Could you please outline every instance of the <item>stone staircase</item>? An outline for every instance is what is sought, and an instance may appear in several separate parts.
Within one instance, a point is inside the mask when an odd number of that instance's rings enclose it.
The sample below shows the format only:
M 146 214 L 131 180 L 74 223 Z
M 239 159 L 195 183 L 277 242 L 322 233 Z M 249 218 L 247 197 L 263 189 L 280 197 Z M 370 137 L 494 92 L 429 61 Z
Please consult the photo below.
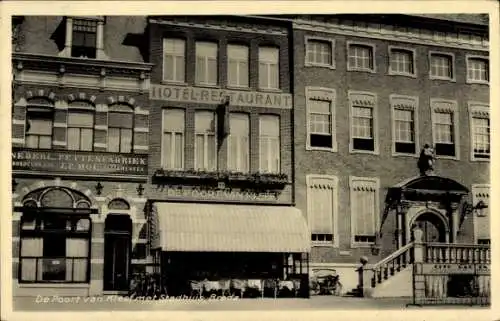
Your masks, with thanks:
M 490 256 L 491 252 L 489 246 L 473 244 L 426 243 L 409 243 L 375 264 L 366 264 L 358 269 L 359 278 L 357 287 L 346 293 L 345 296 L 358 297 L 381 297 L 412 296 L 413 263 L 418 262 L 426 264 L 467 264 L 471 263 L 478 264 L 490 264 Z

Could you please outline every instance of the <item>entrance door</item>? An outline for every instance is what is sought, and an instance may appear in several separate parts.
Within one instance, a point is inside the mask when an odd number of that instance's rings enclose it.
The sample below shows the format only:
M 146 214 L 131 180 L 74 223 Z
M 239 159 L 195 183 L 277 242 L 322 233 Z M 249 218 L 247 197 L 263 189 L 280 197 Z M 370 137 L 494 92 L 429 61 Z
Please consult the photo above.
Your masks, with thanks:
M 111 291 L 124 291 L 128 290 L 129 286 L 130 255 L 131 249 L 131 221 L 128 215 L 108 215 L 105 222 L 104 255 L 104 290 Z
M 414 222 L 414 226 L 418 226 L 423 232 L 423 242 L 446 242 L 446 230 L 443 222 L 440 217 L 433 213 L 424 213 L 416 218 Z

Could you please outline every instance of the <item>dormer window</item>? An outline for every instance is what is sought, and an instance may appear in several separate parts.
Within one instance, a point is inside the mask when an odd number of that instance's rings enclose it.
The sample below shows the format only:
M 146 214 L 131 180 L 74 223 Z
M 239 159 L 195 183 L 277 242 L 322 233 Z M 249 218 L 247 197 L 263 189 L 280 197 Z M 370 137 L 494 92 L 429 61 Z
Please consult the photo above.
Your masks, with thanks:
M 104 17 L 92 16 L 77 16 L 73 17 L 66 17 L 65 22 L 65 29 L 64 49 L 60 52 L 60 56 L 65 57 L 69 57 L 95 59 L 107 59 L 107 58 L 103 50 L 103 39 Z
M 96 54 L 97 48 L 96 44 L 97 36 L 97 26 L 98 24 L 96 20 L 78 19 L 73 19 L 72 30 L 72 34 L 71 57 L 96 58 Z

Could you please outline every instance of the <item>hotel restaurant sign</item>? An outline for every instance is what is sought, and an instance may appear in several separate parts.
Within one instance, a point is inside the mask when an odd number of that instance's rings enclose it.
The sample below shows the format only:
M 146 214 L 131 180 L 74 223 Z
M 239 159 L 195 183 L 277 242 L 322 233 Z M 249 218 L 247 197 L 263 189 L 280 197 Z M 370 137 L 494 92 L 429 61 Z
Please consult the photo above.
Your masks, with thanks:
M 263 107 L 287 109 L 292 109 L 292 95 L 290 94 L 261 92 L 251 91 L 233 90 L 215 89 L 195 87 L 175 86 L 152 84 L 150 91 L 150 100 L 159 100 L 173 102 L 195 103 L 220 104 L 227 96 L 230 99 L 229 104 L 246 107 Z
M 142 155 L 136 154 L 132 155 L 113 153 L 86 152 L 72 151 L 42 150 L 13 149 L 12 154 L 12 167 L 13 171 L 44 173 L 56 173 L 76 175 L 82 175 L 105 176 L 110 175 L 114 176 L 118 175 L 125 176 L 131 175 L 138 176 L 143 176 L 147 175 L 147 155 Z

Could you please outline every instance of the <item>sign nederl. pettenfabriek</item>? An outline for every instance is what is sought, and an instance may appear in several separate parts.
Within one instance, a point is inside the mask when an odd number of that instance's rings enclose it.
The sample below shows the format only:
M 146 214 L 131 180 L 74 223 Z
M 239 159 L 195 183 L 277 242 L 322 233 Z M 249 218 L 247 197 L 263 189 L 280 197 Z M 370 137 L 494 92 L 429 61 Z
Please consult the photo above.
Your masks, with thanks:
M 159 100 L 175 102 L 197 103 L 218 104 L 227 97 L 229 97 L 231 105 L 254 107 L 263 107 L 287 109 L 292 109 L 292 95 L 283 93 L 272 93 L 251 91 L 216 89 L 195 87 L 175 86 L 160 85 L 156 84 L 151 84 L 150 91 L 150 100 Z
M 113 153 L 108 153 L 68 151 L 40 150 L 14 149 L 12 152 L 12 167 L 14 171 L 20 171 L 50 173 L 55 172 L 67 174 L 91 174 L 96 176 L 103 175 L 147 175 L 147 155 L 132 155 Z

